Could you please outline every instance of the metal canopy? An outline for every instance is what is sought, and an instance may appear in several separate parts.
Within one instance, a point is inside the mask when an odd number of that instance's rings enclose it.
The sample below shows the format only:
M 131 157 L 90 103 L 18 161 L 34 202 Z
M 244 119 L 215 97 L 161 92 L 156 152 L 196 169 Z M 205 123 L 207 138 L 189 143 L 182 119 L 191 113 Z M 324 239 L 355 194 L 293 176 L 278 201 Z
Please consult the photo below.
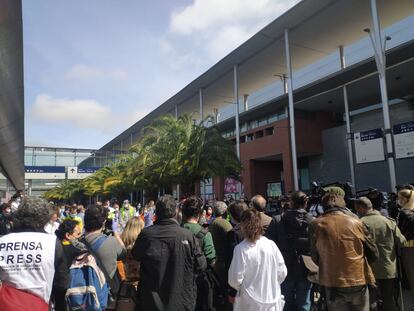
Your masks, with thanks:
M 22 9 L 20 0 L 2 0 L 0 3 L 0 107 L 1 111 L 0 116 L 0 163 L 2 172 L 9 180 L 13 185 L 15 189 L 24 189 L 24 103 L 23 80 L 23 54 L 22 21 Z

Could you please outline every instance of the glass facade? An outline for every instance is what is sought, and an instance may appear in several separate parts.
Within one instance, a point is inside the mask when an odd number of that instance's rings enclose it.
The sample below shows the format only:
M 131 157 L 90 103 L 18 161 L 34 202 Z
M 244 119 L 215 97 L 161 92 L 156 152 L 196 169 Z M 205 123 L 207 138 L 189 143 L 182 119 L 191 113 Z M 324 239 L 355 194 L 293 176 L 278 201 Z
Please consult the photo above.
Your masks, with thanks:
M 106 151 L 82 149 L 49 148 L 47 147 L 25 147 L 25 166 L 62 166 L 69 167 L 67 166 L 101 167 L 114 161 L 115 161 L 118 155 L 125 153 L 120 151 Z
M 249 130 L 250 130 L 270 124 L 287 118 L 287 114 L 285 109 L 282 109 L 268 116 L 241 123 L 240 128 L 240 133 L 243 133 Z M 222 132 L 222 136 L 225 138 L 229 138 L 230 137 L 235 136 L 235 129 L 231 129 Z
M 76 167 L 81 168 L 92 168 L 95 170 L 117 160 L 117 157 L 126 152 L 116 151 L 104 151 L 89 149 L 49 148 L 51 147 L 25 147 L 24 155 L 26 171 L 25 182 L 25 186 L 29 195 L 40 195 L 45 191 L 52 188 L 57 185 L 63 180 L 68 178 L 68 168 Z M 56 174 L 53 179 L 53 173 L 57 172 L 56 167 L 64 173 Z M 41 173 L 37 175 L 33 175 L 33 173 Z M 3 180 L 0 180 L 0 186 Z

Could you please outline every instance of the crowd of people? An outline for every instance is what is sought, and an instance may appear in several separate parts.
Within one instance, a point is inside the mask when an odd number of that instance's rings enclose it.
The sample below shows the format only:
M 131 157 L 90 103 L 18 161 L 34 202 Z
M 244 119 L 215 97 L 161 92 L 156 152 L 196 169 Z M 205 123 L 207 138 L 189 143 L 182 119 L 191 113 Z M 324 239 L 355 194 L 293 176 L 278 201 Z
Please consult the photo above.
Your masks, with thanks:
M 134 206 L 128 201 L 109 200 L 88 206 L 79 205 L 54 204 L 39 198 L 24 197 L 23 193 L 16 194 L 9 203 L 2 204 L 0 214 L 0 302 L 1 310 L 109 310 L 161 310 L 166 311 L 197 310 L 266 310 L 273 311 L 346 310 L 363 311 L 374 310 L 387 311 L 402 310 L 401 285 L 411 288 L 411 297 L 414 301 L 414 187 L 402 187 L 397 196 L 399 211 L 395 219 L 385 216 L 364 196 L 354 199 L 350 210 L 343 188 L 333 186 L 324 189 L 316 208 L 319 212 L 315 215 L 307 195 L 302 190 L 291 193 L 280 201 L 281 209 L 277 215 L 267 215 L 268 205 L 264 196 L 256 195 L 250 199 L 205 202 L 197 196 L 190 196 L 178 202 L 170 195 L 165 195 L 143 206 Z

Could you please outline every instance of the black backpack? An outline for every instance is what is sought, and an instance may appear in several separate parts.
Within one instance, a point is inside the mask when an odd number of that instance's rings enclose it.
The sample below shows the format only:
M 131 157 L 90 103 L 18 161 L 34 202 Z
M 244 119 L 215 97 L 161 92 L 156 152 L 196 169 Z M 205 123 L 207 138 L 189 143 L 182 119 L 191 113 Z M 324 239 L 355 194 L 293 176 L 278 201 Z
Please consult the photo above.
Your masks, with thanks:
M 197 284 L 197 295 L 196 306 L 195 310 L 200 311 L 214 311 L 221 308 L 219 307 L 225 304 L 226 294 L 226 290 L 221 289 L 219 281 L 212 267 L 208 265 L 207 269 L 197 276 L 196 282 Z M 203 228 L 194 236 L 196 237 L 201 249 L 203 245 L 203 240 L 206 235 L 209 231 L 205 228 Z
M 308 252 L 303 252 L 303 245 L 302 240 L 309 241 L 309 224 L 312 217 L 307 213 L 300 216 L 300 219 L 292 218 L 293 215 L 283 214 L 285 215 L 278 215 L 273 218 L 273 225 L 274 227 L 269 237 L 271 239 L 276 243 L 284 256 L 287 266 L 292 260 L 303 264 L 301 257 L 301 255 L 304 255 Z

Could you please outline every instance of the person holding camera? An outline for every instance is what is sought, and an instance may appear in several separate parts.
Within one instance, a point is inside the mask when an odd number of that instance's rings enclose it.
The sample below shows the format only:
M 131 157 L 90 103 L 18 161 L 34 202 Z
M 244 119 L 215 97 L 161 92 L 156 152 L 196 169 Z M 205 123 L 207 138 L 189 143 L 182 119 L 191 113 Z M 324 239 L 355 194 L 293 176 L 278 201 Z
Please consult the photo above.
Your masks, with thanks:
M 313 217 L 306 209 L 308 201 L 306 194 L 301 191 L 291 193 L 289 207 L 282 215 L 278 215 L 274 217 L 265 236 L 274 241 L 279 248 L 284 258 L 288 273 L 286 279 L 281 285 L 281 289 L 286 301 L 284 311 L 306 311 L 310 310 L 311 304 L 310 294 L 311 290 L 311 283 L 307 280 L 308 271 L 304 264 L 302 256 L 310 256 L 310 250 L 309 227 Z

